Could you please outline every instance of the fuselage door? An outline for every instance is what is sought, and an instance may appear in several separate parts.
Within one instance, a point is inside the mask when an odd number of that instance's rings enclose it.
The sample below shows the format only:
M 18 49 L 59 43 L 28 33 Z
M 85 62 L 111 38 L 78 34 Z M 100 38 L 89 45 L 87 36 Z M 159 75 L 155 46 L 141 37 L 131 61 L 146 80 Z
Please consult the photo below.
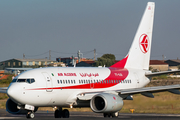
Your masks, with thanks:
M 52 83 L 51 77 L 48 75 L 49 74 L 44 72 L 42 73 L 45 78 L 46 84 L 46 91 L 48 92 L 52 92 L 53 90 L 52 86 L 53 88 Z
M 137 86 L 136 86 L 138 89 L 139 85 L 139 78 L 137 74 L 138 73 L 134 73 L 135 81 L 137 81 Z

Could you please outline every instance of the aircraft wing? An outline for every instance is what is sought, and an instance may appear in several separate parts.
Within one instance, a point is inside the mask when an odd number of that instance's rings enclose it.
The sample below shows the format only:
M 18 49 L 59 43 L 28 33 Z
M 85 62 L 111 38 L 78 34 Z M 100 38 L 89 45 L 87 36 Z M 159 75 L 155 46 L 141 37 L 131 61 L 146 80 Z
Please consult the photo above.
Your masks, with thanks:
M 6 92 L 8 87 L 3 87 L 1 88 L 0 89 L 0 93 L 8 93 Z
M 142 93 L 140 94 L 147 93 L 154 93 L 159 92 L 168 91 L 175 94 L 180 94 L 179 90 L 180 88 L 180 84 L 175 84 L 177 85 L 170 85 L 164 86 L 150 87 L 145 87 L 141 88 L 129 89 L 117 90 L 115 91 L 121 94 L 131 94 L 129 95 L 135 94 Z
M 165 74 L 174 73 L 180 72 L 180 70 L 175 70 L 177 71 L 166 71 L 160 72 L 150 73 L 146 73 L 145 76 L 147 77 L 151 77 Z
M 175 94 L 180 94 L 179 88 L 180 90 L 180 84 L 177 84 L 175 85 L 160 86 L 154 87 L 145 87 L 141 88 L 127 89 L 123 89 L 114 91 L 114 92 L 119 93 L 122 95 L 128 95 L 139 94 L 139 93 L 147 97 L 149 97 L 154 98 L 154 97 L 152 93 L 161 92 L 167 91 Z M 77 95 L 78 99 L 83 100 L 90 100 L 94 95 L 103 93 L 104 92 L 108 92 L 106 91 L 101 91 L 97 92 L 87 92 L 81 93 Z M 113 92 L 112 90 L 111 92 Z

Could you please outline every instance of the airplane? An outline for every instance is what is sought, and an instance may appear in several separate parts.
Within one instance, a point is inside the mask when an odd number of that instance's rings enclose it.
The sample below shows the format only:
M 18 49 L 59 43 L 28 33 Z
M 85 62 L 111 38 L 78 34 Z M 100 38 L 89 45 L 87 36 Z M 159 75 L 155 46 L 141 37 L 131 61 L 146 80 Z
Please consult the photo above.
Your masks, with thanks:
M 103 117 L 118 117 L 118 112 L 122 109 L 123 105 L 123 100 L 130 100 L 134 99 L 131 96 L 135 94 L 141 94 L 148 97 L 154 97 L 152 93 L 166 91 L 176 94 L 180 94 L 179 89 L 180 89 L 180 85 L 174 85 L 151 87 L 144 87 L 151 81 L 151 77 L 154 76 L 171 73 L 180 72 L 180 71 L 169 71 L 153 73 L 149 70 L 149 65 L 151 46 L 154 16 L 155 2 L 148 2 L 136 33 L 133 42 L 127 55 L 120 61 L 109 67 L 52 67 L 31 69 L 20 74 L 13 79 L 8 88 L 1 88 L 0 92 L 5 93 L 9 96 L 9 98 L 6 103 L 6 109 L 9 113 L 14 114 L 24 114 L 28 118 L 32 118 L 36 117 L 34 113 L 38 110 L 38 107 L 52 107 L 56 109 L 54 113 L 54 118 L 69 118 L 70 115 L 68 110 L 63 108 L 69 108 L 90 107 L 94 113 L 103 113 Z

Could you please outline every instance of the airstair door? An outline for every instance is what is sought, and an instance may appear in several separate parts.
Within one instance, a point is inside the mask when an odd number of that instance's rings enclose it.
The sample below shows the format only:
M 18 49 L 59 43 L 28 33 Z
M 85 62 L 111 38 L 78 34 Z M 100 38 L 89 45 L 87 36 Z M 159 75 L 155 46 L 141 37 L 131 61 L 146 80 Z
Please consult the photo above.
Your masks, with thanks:
M 50 76 L 49 77 L 48 73 L 44 72 L 42 73 L 45 79 L 46 83 L 46 91 L 48 92 L 52 92 L 53 91 L 52 80 Z

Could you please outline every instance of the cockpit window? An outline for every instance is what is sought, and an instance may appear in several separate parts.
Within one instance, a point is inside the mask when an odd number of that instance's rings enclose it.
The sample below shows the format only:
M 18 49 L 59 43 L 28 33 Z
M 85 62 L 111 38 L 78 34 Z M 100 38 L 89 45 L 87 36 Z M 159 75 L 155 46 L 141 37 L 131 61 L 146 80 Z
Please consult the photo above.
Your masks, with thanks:
M 18 79 L 17 82 L 26 82 L 26 79 Z
M 27 79 L 27 82 L 31 84 L 32 83 L 36 81 L 33 79 Z
M 33 79 L 13 79 L 12 83 L 13 82 L 26 82 L 30 84 L 35 82 L 35 80 Z
M 31 83 L 31 79 L 27 79 L 27 83 Z
M 16 82 L 17 80 L 18 79 L 13 79 L 12 82 Z

